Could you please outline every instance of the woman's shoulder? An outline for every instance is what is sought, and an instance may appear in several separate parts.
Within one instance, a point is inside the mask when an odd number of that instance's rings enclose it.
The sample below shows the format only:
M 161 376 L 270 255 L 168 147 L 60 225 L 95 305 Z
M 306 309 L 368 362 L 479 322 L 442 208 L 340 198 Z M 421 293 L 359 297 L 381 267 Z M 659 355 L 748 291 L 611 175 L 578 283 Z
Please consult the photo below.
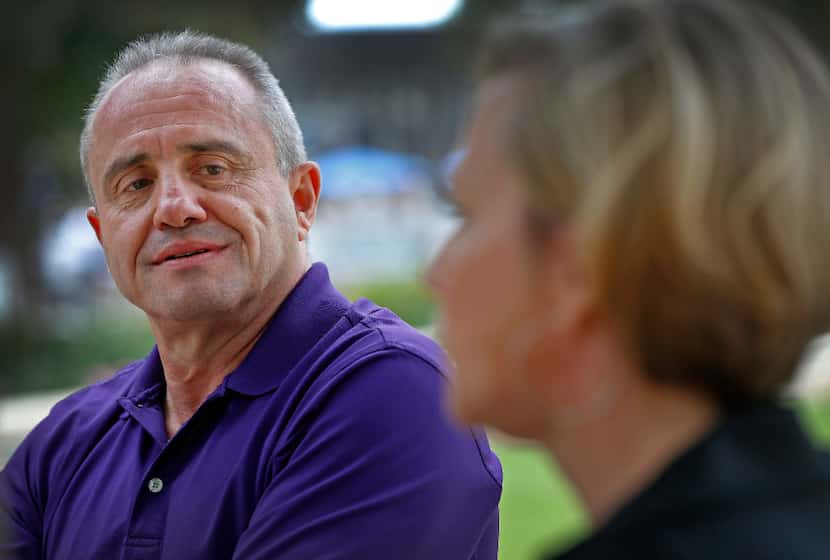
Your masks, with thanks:
M 626 504 L 608 523 L 587 539 L 563 553 L 550 557 L 559 560 L 577 560 L 599 558 L 677 559 L 692 558 L 722 559 L 743 558 L 791 558 L 801 560 L 825 559 L 830 551 L 830 533 L 825 528 L 830 515 L 830 454 L 815 447 L 792 410 L 773 403 L 762 404 L 727 415 L 713 431 L 674 460 L 655 481 Z

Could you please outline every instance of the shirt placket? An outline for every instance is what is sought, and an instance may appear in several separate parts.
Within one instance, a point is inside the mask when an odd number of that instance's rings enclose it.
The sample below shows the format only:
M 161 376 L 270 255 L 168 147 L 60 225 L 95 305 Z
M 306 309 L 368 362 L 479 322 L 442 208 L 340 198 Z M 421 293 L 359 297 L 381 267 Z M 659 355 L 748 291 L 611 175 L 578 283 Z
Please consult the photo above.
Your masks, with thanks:
M 161 445 L 160 452 L 152 462 L 146 472 L 134 501 L 123 549 L 122 560 L 158 560 L 162 554 L 165 531 L 177 474 L 186 466 L 177 458 L 183 433 L 191 428 L 198 416 L 202 418 L 213 402 L 224 395 L 224 386 L 222 386 L 204 402 L 189 421 L 184 424 L 173 438 L 167 441 L 164 425 L 164 416 L 160 407 L 137 399 L 122 399 L 122 405 L 133 418 Z
M 164 420 L 162 410 L 153 404 L 149 395 L 142 395 L 137 397 L 120 399 L 120 403 L 130 416 L 144 428 L 145 432 L 153 438 L 159 447 L 159 452 L 145 473 L 133 502 L 133 506 L 121 556 L 122 560 L 146 560 L 160 558 L 168 511 L 170 506 L 171 482 L 171 472 L 163 470 L 161 459 L 168 445 L 164 428 Z
M 172 481 L 161 472 L 150 472 L 136 498 L 131 518 L 127 536 L 124 543 L 123 560 L 156 560 L 160 558 L 168 511 L 169 511 Z M 164 482 L 166 477 L 168 481 L 166 486 Z

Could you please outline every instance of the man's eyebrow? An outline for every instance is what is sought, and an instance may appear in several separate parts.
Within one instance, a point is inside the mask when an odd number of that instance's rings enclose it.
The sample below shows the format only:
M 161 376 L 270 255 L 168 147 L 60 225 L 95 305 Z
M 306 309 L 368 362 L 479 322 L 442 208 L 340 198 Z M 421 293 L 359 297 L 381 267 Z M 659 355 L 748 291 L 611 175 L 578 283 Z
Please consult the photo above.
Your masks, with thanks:
M 229 141 L 210 141 L 190 143 L 178 147 L 176 151 L 187 153 L 222 152 L 241 159 L 246 158 L 246 154 L 241 148 L 230 142 Z
M 247 158 L 245 152 L 240 148 L 232 143 L 224 141 L 206 141 L 202 142 L 190 143 L 179 147 L 177 151 L 185 153 L 223 152 L 241 159 Z M 116 159 L 107 169 L 105 176 L 105 182 L 108 183 L 119 173 L 135 165 L 142 163 L 151 159 L 148 153 L 145 152 Z
M 149 153 L 140 153 L 134 155 L 122 157 L 117 159 L 109 165 L 104 177 L 105 183 L 109 183 L 117 174 L 133 166 L 144 162 L 150 159 Z

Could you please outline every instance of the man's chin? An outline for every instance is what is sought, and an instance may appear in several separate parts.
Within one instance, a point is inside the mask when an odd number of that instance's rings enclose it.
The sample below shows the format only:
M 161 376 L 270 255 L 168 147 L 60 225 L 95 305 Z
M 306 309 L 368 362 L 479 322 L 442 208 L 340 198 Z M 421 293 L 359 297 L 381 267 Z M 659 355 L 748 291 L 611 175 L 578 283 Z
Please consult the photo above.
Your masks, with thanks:
M 229 294 L 208 294 L 194 291 L 178 294 L 166 294 L 164 298 L 152 303 L 145 311 L 149 317 L 159 320 L 166 320 L 180 322 L 198 322 L 208 320 L 229 320 L 238 314 L 240 302 L 238 298 L 229 297 Z

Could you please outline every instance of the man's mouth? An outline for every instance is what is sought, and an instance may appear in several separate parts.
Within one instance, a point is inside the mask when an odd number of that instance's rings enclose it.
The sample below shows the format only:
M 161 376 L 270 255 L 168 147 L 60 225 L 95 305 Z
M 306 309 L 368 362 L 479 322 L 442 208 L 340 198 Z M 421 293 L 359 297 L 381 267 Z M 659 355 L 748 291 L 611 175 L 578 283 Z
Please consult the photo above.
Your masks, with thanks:
M 208 252 L 208 249 L 201 249 L 197 250 L 174 255 L 170 255 L 163 260 L 166 261 L 181 259 Z
M 222 250 L 223 246 L 205 242 L 197 241 L 192 241 L 188 242 L 179 242 L 170 245 L 156 255 L 152 262 L 156 265 L 181 260 L 192 258 Z M 203 259 L 208 258 L 206 255 L 200 258 Z

